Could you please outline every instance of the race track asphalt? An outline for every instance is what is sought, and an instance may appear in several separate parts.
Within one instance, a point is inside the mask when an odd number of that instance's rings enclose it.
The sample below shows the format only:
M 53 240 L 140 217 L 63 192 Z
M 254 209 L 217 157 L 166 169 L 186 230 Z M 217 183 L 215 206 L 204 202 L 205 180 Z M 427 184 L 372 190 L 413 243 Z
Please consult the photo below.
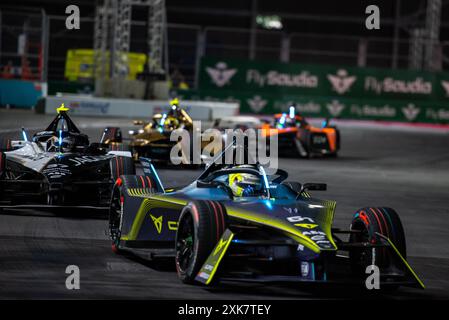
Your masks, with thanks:
M 327 182 L 329 191 L 316 194 L 320 198 L 337 200 L 335 226 L 347 227 L 356 209 L 367 206 L 387 206 L 395 208 L 400 215 L 406 232 L 409 262 L 426 284 L 426 290 L 403 288 L 393 294 L 365 293 L 349 287 L 308 287 L 296 285 L 270 285 L 225 283 L 213 289 L 181 284 L 177 278 L 172 261 L 157 263 L 146 261 L 136 257 L 128 257 L 112 254 L 107 236 L 107 221 L 88 212 L 67 214 L 64 210 L 55 214 L 33 210 L 5 211 L 0 215 L 0 299 L 184 299 L 311 299 L 332 298 L 447 299 L 449 295 L 449 131 L 400 128 L 373 125 L 367 126 L 341 125 L 342 147 L 339 157 L 335 159 L 280 159 L 280 167 L 291 173 L 289 179 L 304 182 Z M 0 110 L 0 137 L 18 137 L 18 129 L 23 125 L 33 131 L 46 126 L 51 121 L 51 116 L 35 115 L 29 112 Z M 125 127 L 131 122 L 127 119 L 113 119 L 109 120 L 85 117 L 72 117 L 94 140 L 99 139 L 102 127 L 113 124 Z M 161 178 L 167 186 L 178 186 L 186 183 L 198 175 L 199 171 L 164 168 L 159 171 Z M 65 286 L 65 270 L 68 265 L 78 265 L 81 275 L 81 289 L 69 291 Z

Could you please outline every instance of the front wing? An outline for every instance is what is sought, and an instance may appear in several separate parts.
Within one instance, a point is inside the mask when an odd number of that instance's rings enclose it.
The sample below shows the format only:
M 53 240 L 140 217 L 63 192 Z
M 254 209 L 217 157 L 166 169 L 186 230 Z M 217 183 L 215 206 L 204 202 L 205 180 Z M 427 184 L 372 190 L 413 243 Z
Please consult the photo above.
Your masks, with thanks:
M 195 280 L 205 285 L 210 285 L 217 276 L 217 272 L 220 268 L 220 265 L 228 250 L 235 239 L 235 235 L 230 229 L 226 229 L 221 238 L 209 256 L 196 276 Z M 392 253 L 401 261 L 406 271 L 406 275 L 380 274 L 380 284 L 392 286 L 397 285 L 417 287 L 424 289 L 425 285 L 398 250 L 394 245 L 390 239 L 385 236 L 378 234 L 384 242 L 377 247 L 384 246 L 390 248 Z M 303 278 L 295 276 L 269 275 L 263 275 L 247 277 L 242 277 L 228 276 L 224 273 L 222 277 L 220 274 L 220 279 L 226 281 L 259 282 L 294 282 L 323 283 L 336 284 L 340 283 L 345 284 L 360 284 L 360 279 L 356 279 L 350 275 L 343 277 L 332 279 L 322 278 L 318 280 L 313 278 Z

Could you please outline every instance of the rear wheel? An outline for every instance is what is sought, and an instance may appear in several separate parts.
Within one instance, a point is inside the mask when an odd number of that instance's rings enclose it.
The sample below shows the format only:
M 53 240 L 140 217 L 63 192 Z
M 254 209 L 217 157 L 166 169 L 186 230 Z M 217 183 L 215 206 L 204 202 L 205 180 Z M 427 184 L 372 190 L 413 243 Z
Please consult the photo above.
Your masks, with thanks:
M 212 201 L 196 201 L 191 203 L 183 209 L 179 219 L 175 243 L 176 255 L 175 259 L 178 276 L 183 283 L 193 283 L 197 274 L 226 229 L 227 225 L 227 216 L 224 206 L 218 202 Z
M 12 148 L 11 144 L 11 140 L 9 139 L 2 138 L 4 139 L 0 139 L 0 151 L 10 151 Z
M 6 157 L 4 153 L 0 151 L 0 199 L 2 195 L 2 185 L 1 180 L 2 180 L 5 173 L 6 163 Z M 0 207 L 0 215 L 3 211 L 3 208 Z
M 2 178 L 5 173 L 6 165 L 6 155 L 2 152 L 0 150 L 0 179 Z
M 364 208 L 357 211 L 354 216 L 350 228 L 357 233 L 351 233 L 349 241 L 352 243 L 361 243 L 361 242 L 374 244 L 381 243 L 381 239 L 376 233 L 383 235 L 389 238 L 406 260 L 406 243 L 405 236 L 402 224 L 398 215 L 393 209 L 382 207 L 374 207 L 370 208 Z M 350 251 L 350 261 L 353 272 L 357 275 L 366 276 L 365 271 L 367 266 L 374 264 L 381 269 L 387 268 L 392 264 L 391 257 L 386 247 L 382 247 L 373 249 L 374 248 L 355 248 Z

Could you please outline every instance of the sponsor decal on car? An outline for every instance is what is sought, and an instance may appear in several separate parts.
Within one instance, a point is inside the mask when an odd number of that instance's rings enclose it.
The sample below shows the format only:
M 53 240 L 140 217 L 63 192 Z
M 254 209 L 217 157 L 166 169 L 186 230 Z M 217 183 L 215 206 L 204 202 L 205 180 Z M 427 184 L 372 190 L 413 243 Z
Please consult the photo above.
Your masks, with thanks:
M 74 163 L 74 166 L 80 166 L 87 163 L 93 163 L 102 161 L 106 160 L 111 159 L 111 156 L 106 156 L 83 156 L 71 158 L 68 160 Z
M 291 216 L 293 217 L 288 217 L 286 218 L 289 222 L 294 223 L 299 223 L 305 221 L 309 221 L 307 222 L 313 223 L 315 222 L 314 219 L 310 218 L 311 217 L 295 216 Z
M 71 171 L 69 170 L 69 166 L 64 164 L 49 164 L 43 171 L 42 169 L 42 173 L 50 179 L 56 179 L 61 177 L 71 175 Z
M 162 231 L 163 216 L 156 217 L 150 214 L 150 216 L 159 235 Z

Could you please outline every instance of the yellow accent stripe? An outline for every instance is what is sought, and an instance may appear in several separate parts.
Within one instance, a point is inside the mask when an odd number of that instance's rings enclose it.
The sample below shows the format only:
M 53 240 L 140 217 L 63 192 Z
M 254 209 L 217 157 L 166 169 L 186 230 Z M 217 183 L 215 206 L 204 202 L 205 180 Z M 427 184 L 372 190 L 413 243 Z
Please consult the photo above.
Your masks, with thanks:
M 144 199 L 142 202 L 140 207 L 135 217 L 128 235 L 128 240 L 134 240 L 137 238 L 138 232 L 141 228 L 144 218 L 147 213 L 152 207 L 152 206 L 151 202 L 145 200 L 147 200 L 148 199 Z
M 208 285 L 212 280 L 225 253 L 226 253 L 227 249 L 232 241 L 233 237 L 234 237 L 234 233 L 231 232 L 231 234 L 229 237 L 229 238 L 216 262 L 212 271 L 211 272 L 209 277 L 206 281 L 206 285 Z
M 189 201 L 177 198 L 164 196 L 154 195 L 155 196 L 151 196 L 151 199 L 159 200 L 165 202 L 167 202 L 178 205 L 187 205 Z
M 168 221 L 168 226 L 169 230 L 176 231 L 177 229 L 178 222 L 176 221 Z
M 127 240 L 135 240 L 140 230 L 145 217 L 148 212 L 155 207 L 155 203 L 157 199 L 152 198 L 145 198 L 142 202 L 135 217 L 130 231 L 127 236 Z M 165 208 L 172 209 L 177 208 L 177 203 L 167 202 L 169 201 L 161 201 L 157 203 L 157 208 Z M 125 240 L 124 237 L 126 236 L 122 236 L 120 240 Z
M 376 233 L 378 235 L 389 243 L 396 253 L 401 259 L 408 269 L 412 274 L 418 282 L 423 289 L 425 289 L 425 285 L 424 284 L 408 263 L 405 258 L 404 258 L 396 247 L 390 239 L 382 234 Z
M 315 243 L 310 239 L 305 236 L 295 228 L 289 225 L 281 223 L 275 220 L 267 220 L 260 217 L 254 214 L 240 210 L 241 211 L 236 211 L 232 208 L 228 208 L 227 212 L 229 216 L 247 220 L 261 224 L 269 226 L 274 227 L 296 237 L 295 240 L 305 245 L 314 252 L 319 253 L 322 249 Z
M 127 188 L 128 195 L 134 197 L 147 197 L 151 196 L 154 191 L 152 189 L 146 188 L 129 188 L 128 190 Z
M 324 231 L 325 232 L 329 240 L 336 249 L 338 247 L 337 246 L 333 239 L 332 234 L 331 227 L 333 222 L 335 211 L 336 205 L 336 201 L 331 201 L 327 200 L 323 202 L 327 210 L 325 223 L 323 232 Z

